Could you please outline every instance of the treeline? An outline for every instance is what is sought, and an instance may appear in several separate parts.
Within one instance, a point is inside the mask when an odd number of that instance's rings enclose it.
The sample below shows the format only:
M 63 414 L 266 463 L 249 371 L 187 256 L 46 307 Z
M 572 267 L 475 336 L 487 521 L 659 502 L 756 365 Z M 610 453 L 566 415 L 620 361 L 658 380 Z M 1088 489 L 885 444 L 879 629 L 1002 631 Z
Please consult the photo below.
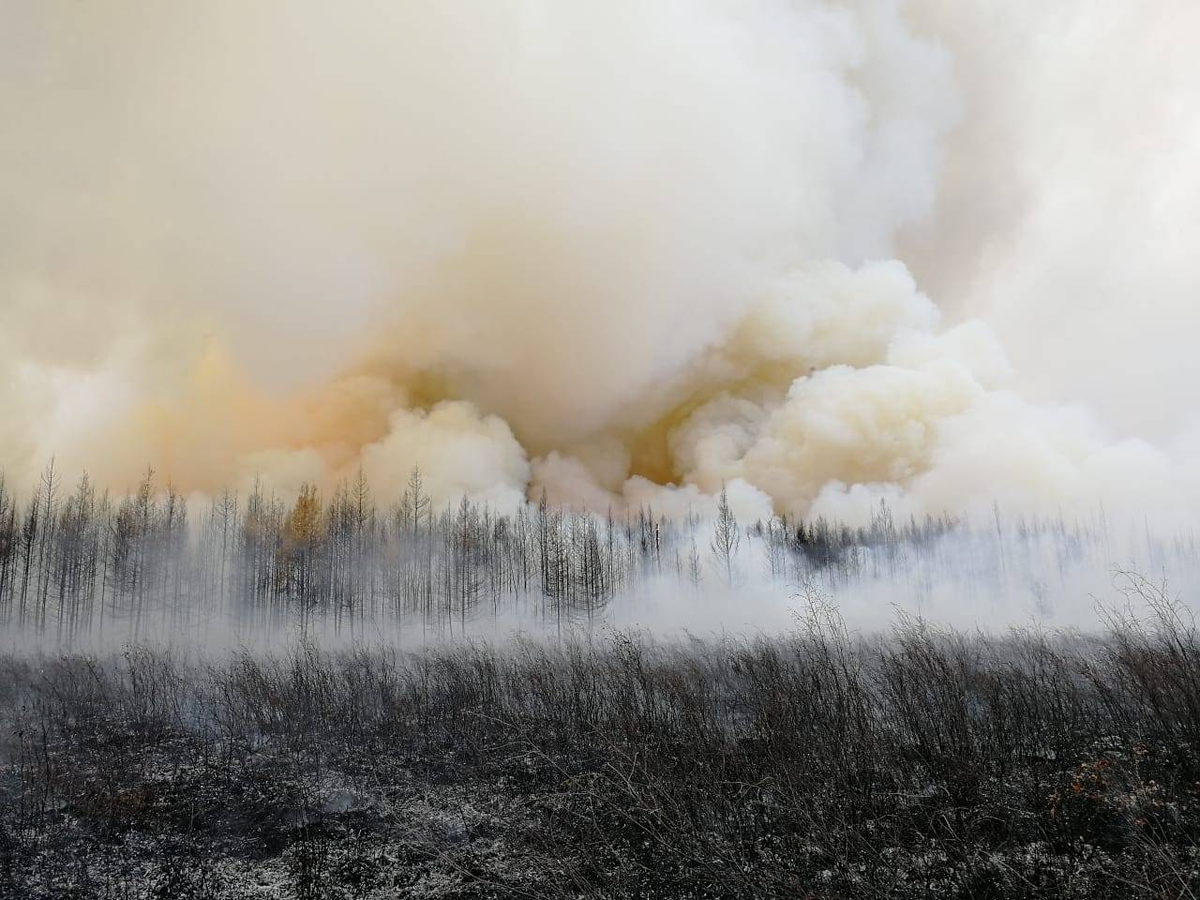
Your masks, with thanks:
M 466 499 L 454 505 L 435 506 L 415 469 L 394 504 L 381 507 L 361 474 L 325 498 L 311 485 L 287 500 L 257 485 L 245 495 L 225 490 L 197 513 L 170 484 L 159 487 L 151 470 L 128 495 L 101 491 L 86 475 L 70 487 L 52 462 L 29 497 L 20 497 L 0 479 L 0 624 L 56 636 L 62 642 L 114 633 L 132 639 L 223 623 L 239 627 L 318 626 L 346 632 L 383 620 L 453 635 L 479 616 L 518 616 L 554 629 L 593 620 L 615 596 L 650 579 L 669 578 L 698 591 L 707 581 L 732 587 L 743 578 L 799 585 L 817 577 L 832 585 L 918 568 L 963 567 L 968 554 L 983 578 L 998 578 L 1050 544 L 1060 569 L 1089 554 L 1103 556 L 1109 538 L 1104 524 L 1030 519 L 982 529 L 947 516 L 897 522 L 884 504 L 866 527 L 780 517 L 753 523 L 739 522 L 722 494 L 713 522 L 692 514 L 676 520 L 646 508 L 619 515 L 578 512 L 550 506 L 543 500 L 506 515 Z M 1198 557 L 1194 539 L 1165 546 L 1147 537 L 1150 564 L 1171 553 Z

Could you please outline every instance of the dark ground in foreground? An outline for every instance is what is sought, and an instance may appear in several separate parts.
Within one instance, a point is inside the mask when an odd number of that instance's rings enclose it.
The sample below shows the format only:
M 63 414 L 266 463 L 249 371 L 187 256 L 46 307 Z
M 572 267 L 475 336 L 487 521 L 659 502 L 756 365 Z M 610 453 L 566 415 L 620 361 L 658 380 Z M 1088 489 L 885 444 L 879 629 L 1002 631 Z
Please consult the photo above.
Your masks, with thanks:
M 412 654 L 376 649 L 328 654 L 304 645 L 272 657 L 226 654 L 201 662 L 142 647 L 113 658 L 0 659 L 0 896 L 25 898 L 742 897 L 1034 897 L 1191 898 L 1200 890 L 1200 649 L 1195 630 L 1171 604 L 1159 603 L 1151 625 L 1122 622 L 1098 639 L 1023 633 L 994 639 L 939 633 L 914 624 L 879 640 L 853 638 L 818 607 L 794 635 L 781 639 L 663 645 L 620 634 L 567 645 L 471 646 Z

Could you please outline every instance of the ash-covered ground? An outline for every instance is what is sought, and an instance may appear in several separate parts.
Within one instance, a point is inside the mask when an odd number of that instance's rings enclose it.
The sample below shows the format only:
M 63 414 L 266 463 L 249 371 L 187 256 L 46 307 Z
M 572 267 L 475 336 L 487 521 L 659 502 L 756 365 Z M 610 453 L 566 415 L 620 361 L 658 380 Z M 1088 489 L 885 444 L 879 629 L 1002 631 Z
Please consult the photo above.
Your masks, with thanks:
M 1115 619 L 1100 637 L 1019 632 L 1000 637 L 954 634 L 911 621 L 883 637 L 849 634 L 828 608 L 812 603 L 789 636 L 667 643 L 618 631 L 570 641 L 513 641 L 405 651 L 377 646 L 324 650 L 305 642 L 275 653 L 187 653 L 143 646 L 105 657 L 7 655 L 0 663 L 0 895 L 17 898 L 888 897 L 1188 898 L 1200 888 L 1200 641 L 1184 609 L 1147 586 L 1150 619 Z

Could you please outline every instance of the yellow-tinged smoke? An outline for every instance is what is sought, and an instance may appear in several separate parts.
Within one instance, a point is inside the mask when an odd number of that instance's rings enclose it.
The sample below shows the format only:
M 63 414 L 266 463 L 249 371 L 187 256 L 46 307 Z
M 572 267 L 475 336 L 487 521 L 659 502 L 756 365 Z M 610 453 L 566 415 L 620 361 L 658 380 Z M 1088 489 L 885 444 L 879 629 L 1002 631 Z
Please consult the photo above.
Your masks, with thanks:
M 882 497 L 912 513 L 1005 504 L 1039 507 L 1108 502 L 1161 506 L 1196 495 L 1197 473 L 1144 443 L 1107 441 L 1086 415 L 1022 403 L 1004 352 L 981 321 L 946 325 L 895 254 L 894 239 L 932 221 L 947 143 L 963 115 L 954 56 L 904 4 L 890 0 L 659 0 L 343 3 L 219 0 L 186 8 L 161 3 L 16 0 L 0 10 L 0 387 L 0 460 L 25 480 L 49 457 L 121 487 L 151 464 L 183 490 L 211 491 L 260 477 L 282 491 L 335 483 L 362 468 L 384 497 L 396 495 L 414 463 L 439 502 L 465 493 L 505 507 L 545 491 L 555 502 L 596 507 L 649 503 L 668 512 L 702 505 L 725 483 L 743 515 L 775 510 L 859 518 Z

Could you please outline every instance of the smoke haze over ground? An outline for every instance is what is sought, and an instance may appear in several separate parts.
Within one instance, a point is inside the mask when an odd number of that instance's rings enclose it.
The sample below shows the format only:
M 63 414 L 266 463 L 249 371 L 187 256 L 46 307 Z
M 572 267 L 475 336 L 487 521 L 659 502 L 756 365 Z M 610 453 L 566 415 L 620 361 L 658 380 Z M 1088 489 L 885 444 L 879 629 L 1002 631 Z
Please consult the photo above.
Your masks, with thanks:
M 416 462 L 436 504 L 465 496 L 507 510 L 529 497 L 599 510 L 647 505 L 671 515 L 709 504 L 724 482 L 743 521 L 780 513 L 866 522 L 884 497 L 898 516 L 1003 510 L 1095 512 L 1181 525 L 1200 496 L 1195 410 L 1185 388 L 1194 373 L 1197 178 L 1189 166 L 1200 141 L 1194 7 L 1182 2 L 1035 5 L 774 2 L 536 3 L 212 3 L 191 9 L 148 3 L 13 2 L 0 9 L 0 460 L 15 481 L 30 485 L 48 457 L 122 490 L 150 464 L 187 494 L 263 483 L 287 494 L 309 481 L 327 489 L 362 468 L 380 497 L 394 498 Z

